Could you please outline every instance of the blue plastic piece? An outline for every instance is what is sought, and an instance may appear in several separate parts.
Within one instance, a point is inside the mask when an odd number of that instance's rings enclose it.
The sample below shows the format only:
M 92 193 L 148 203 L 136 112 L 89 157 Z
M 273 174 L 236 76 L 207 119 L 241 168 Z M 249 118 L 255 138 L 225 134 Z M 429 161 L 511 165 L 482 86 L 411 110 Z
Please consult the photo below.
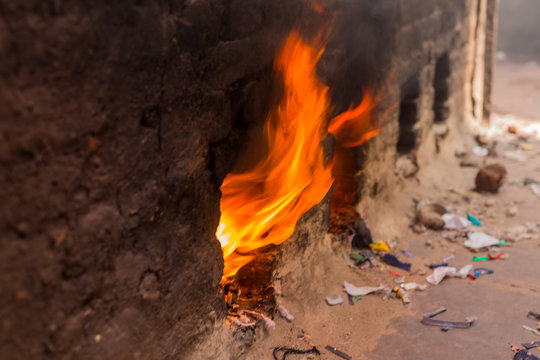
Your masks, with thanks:
M 482 222 L 481 222 L 472 215 L 469 213 L 467 213 L 467 219 L 473 224 L 471 225 L 478 226 L 482 226 Z

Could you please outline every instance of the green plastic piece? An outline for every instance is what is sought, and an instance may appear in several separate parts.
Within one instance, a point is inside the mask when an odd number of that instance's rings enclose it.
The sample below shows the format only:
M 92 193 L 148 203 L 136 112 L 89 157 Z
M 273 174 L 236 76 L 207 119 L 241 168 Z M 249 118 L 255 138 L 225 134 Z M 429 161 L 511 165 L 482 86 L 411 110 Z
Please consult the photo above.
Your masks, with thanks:
M 473 261 L 482 261 L 489 260 L 489 257 L 487 256 L 474 256 L 473 259 Z
M 355 260 L 360 260 L 358 261 L 364 262 L 368 259 L 360 254 L 356 254 L 358 253 L 351 252 L 350 255 L 351 258 Z

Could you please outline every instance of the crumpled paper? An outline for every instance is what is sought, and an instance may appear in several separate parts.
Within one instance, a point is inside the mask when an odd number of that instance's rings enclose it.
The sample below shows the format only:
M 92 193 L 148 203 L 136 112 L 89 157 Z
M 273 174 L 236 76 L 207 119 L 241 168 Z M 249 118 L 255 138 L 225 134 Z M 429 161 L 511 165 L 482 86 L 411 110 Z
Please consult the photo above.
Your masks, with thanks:
M 433 273 L 426 278 L 427 282 L 433 285 L 437 285 L 447 276 L 451 276 L 458 277 L 463 279 L 467 277 L 473 266 L 473 265 L 469 264 L 462 267 L 458 272 L 455 267 L 441 267 L 435 268 Z
M 466 247 L 474 249 L 479 249 L 500 244 L 498 239 L 482 232 L 473 232 L 468 234 L 468 240 L 465 241 L 464 244 Z
M 374 292 L 383 290 L 387 287 L 383 284 L 379 284 L 381 285 L 378 287 L 373 287 L 367 286 L 357 287 L 345 281 L 344 282 L 344 286 L 345 290 L 349 295 L 354 296 L 364 296 Z
M 454 276 L 456 273 L 456 268 L 454 267 L 437 267 L 439 268 L 435 268 L 433 273 L 426 278 L 427 282 L 431 284 L 432 285 L 436 285 L 440 283 L 446 275 L 447 276 Z

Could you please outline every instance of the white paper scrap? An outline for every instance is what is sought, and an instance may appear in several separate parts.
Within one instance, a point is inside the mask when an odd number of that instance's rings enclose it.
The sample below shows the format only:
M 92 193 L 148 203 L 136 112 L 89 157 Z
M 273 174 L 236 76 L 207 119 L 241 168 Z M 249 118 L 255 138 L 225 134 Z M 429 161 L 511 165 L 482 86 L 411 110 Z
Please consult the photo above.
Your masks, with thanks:
M 354 296 L 364 296 L 377 291 L 384 290 L 385 286 L 382 284 L 378 287 L 373 287 L 367 286 L 357 287 L 345 281 L 344 284 L 345 290 L 349 295 Z
M 472 270 L 473 266 L 472 264 L 468 264 L 463 267 L 457 272 L 455 276 L 463 279 L 466 278 L 470 271 Z
M 447 229 L 460 230 L 465 228 L 471 225 L 470 221 L 467 219 L 463 217 L 456 214 L 452 214 L 448 213 L 442 216 L 443 221 L 445 222 L 445 226 Z
M 473 232 L 468 234 L 468 239 L 464 243 L 465 246 L 474 249 L 479 249 L 499 244 L 499 240 L 493 237 L 482 232 Z
M 344 302 L 344 301 L 341 295 L 340 295 L 336 298 L 331 298 L 327 296 L 326 298 L 326 302 L 331 306 L 338 305 Z
M 440 283 L 446 275 L 447 276 L 454 276 L 456 273 L 456 268 L 454 267 L 437 267 L 439 268 L 435 268 L 433 274 L 429 275 L 426 279 L 428 283 L 432 285 L 436 285 Z

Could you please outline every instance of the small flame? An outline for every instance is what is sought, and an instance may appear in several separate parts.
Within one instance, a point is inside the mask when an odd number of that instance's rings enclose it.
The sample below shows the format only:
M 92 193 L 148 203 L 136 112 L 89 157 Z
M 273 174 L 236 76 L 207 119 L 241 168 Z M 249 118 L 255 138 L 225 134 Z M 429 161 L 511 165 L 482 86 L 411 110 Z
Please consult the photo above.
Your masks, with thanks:
M 224 180 L 221 189 L 221 217 L 216 235 L 221 244 L 224 258 L 224 279 L 231 277 L 243 266 L 253 259 L 252 251 L 270 244 L 279 244 L 287 240 L 293 233 L 298 219 L 322 200 L 332 185 L 333 179 L 330 165 L 326 167 L 321 142 L 327 134 L 326 127 L 330 110 L 328 87 L 321 82 L 316 73 L 316 65 L 324 51 L 320 37 L 311 44 L 306 43 L 297 31 L 293 29 L 275 60 L 274 69 L 282 74 L 284 95 L 278 107 L 269 114 L 265 122 L 264 136 L 269 152 L 248 171 L 241 173 L 229 173 Z M 375 135 L 379 130 L 371 125 L 370 114 L 374 104 L 373 97 L 367 92 L 360 105 L 338 116 L 331 121 L 329 130 L 338 141 L 349 146 L 357 146 Z
M 356 147 L 361 145 L 376 135 L 377 135 L 381 128 L 372 122 L 372 112 L 377 103 L 374 99 L 371 91 L 366 91 L 360 104 L 356 108 L 351 108 L 332 119 L 328 128 L 328 132 L 333 135 L 340 146 L 346 148 Z

